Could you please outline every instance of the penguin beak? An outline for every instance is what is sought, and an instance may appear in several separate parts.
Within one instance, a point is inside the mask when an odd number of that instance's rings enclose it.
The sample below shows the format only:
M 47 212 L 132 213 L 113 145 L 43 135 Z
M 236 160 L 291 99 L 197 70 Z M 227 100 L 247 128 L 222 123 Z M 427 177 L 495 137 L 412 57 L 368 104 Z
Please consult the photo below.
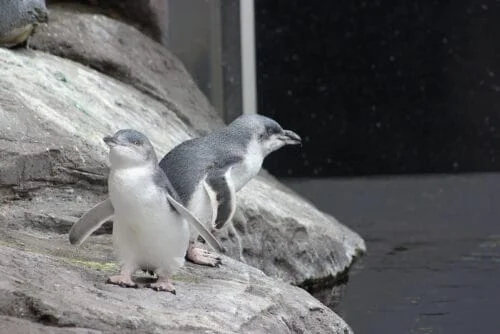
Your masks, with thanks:
M 117 142 L 115 138 L 111 136 L 107 136 L 103 138 L 103 140 L 109 147 L 113 147 L 113 146 L 117 145 Z
M 284 130 L 283 133 L 282 140 L 288 145 L 297 145 L 302 143 L 302 140 L 300 136 L 294 132 L 290 130 Z

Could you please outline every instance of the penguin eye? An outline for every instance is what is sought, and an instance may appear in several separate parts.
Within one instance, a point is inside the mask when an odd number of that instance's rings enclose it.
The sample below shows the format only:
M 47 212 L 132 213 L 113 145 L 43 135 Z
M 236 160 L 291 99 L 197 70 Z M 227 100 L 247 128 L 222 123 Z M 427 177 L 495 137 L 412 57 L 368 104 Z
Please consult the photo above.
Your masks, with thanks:
M 259 139 L 264 140 L 262 139 L 266 139 L 270 137 L 274 134 L 278 133 L 279 131 L 278 129 L 271 127 L 266 127 L 264 132 L 259 135 Z
M 141 144 L 139 140 L 134 140 L 132 143 L 137 146 L 141 146 L 139 145 Z
M 267 129 L 262 133 L 261 133 L 259 137 L 260 137 L 261 140 L 265 139 L 270 137 L 271 135 L 272 134 L 270 129 L 269 128 L 265 128 Z
M 268 136 L 270 136 L 274 134 L 276 134 L 280 132 L 278 128 L 272 127 L 267 128 L 267 132 L 266 130 Z

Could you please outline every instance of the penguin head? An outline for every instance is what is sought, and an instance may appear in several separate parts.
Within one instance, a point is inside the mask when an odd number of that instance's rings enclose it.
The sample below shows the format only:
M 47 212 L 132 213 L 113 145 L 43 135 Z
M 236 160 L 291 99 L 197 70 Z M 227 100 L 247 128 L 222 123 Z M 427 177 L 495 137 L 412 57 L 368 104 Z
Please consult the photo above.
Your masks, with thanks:
M 301 139 L 299 135 L 292 131 L 283 129 L 280 124 L 270 118 L 256 114 L 252 114 L 250 115 L 243 115 L 234 120 L 229 126 L 234 131 L 243 134 L 247 133 L 250 140 L 255 141 L 255 139 L 260 146 L 264 157 L 273 152 L 286 145 L 294 145 L 301 144 Z
M 112 136 L 107 136 L 102 139 L 110 149 L 110 161 L 113 168 L 122 168 L 138 166 L 150 164 L 152 163 L 157 164 L 157 158 L 153 146 L 147 137 L 138 131 L 131 129 L 123 129 L 118 131 Z

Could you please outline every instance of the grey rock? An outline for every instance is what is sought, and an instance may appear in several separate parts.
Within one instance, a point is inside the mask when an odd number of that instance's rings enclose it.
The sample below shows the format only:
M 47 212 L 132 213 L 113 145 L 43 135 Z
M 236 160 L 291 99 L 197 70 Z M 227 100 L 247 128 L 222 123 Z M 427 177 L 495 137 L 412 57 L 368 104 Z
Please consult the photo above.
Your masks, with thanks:
M 44 51 L 76 61 L 129 84 L 156 100 L 167 108 L 176 113 L 177 117 L 196 130 L 198 134 L 204 134 L 224 124 L 216 114 L 207 99 L 199 89 L 181 62 L 163 46 L 143 34 L 135 28 L 122 22 L 100 14 L 81 13 L 81 7 L 59 4 L 50 7 L 51 20 L 50 25 L 40 27 L 32 38 L 30 44 L 32 48 Z
M 135 27 L 156 41 L 160 42 L 165 39 L 166 31 L 168 25 L 167 16 L 167 12 L 168 0 L 46 0 L 49 6 L 59 3 L 86 4 L 90 7 L 88 10 L 104 14 L 111 17 L 119 19 Z
M 41 234 L 28 230 L 9 230 L 0 225 L 0 332 L 5 333 L 100 333 L 304 333 L 352 333 L 350 327 L 332 311 L 301 289 L 269 277 L 259 270 L 226 257 L 221 268 L 210 268 L 189 264 L 173 277 L 178 295 L 154 291 L 143 286 L 153 278 L 139 274 L 136 278 L 140 285 L 139 289 L 129 289 L 105 284 L 106 277 L 115 273 L 118 267 L 112 254 L 110 235 L 101 236 L 80 248 L 70 247 L 65 236 L 49 232 Z
M 19 334 L 27 334 L 25 333 L 34 334 L 62 334 L 66 333 L 85 334 L 93 334 L 102 333 L 102 331 L 98 331 L 89 329 L 81 328 L 70 328 L 66 327 L 62 328 L 52 327 L 54 326 L 48 326 L 28 320 L 18 318 L 14 317 L 0 316 L 0 333 Z
M 343 276 L 355 258 L 366 250 L 364 241 L 361 237 L 331 216 L 319 211 L 310 203 L 276 181 L 269 177 L 257 177 L 246 185 L 237 195 L 238 207 L 233 220 L 233 228 L 228 228 L 217 234 L 229 251 L 229 255 L 262 270 L 269 275 L 280 278 L 291 283 L 309 287 L 314 287 L 334 283 Z

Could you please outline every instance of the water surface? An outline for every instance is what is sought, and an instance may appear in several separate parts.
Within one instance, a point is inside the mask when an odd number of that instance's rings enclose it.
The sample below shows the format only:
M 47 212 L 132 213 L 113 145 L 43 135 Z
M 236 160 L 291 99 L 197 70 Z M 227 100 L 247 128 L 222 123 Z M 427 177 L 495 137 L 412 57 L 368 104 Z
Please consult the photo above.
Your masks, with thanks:
M 376 333 L 500 333 L 500 174 L 474 174 L 457 176 L 424 176 L 348 179 L 291 179 L 284 182 L 316 205 L 359 233 L 367 241 L 368 254 L 354 266 L 349 276 L 349 280 L 338 305 L 327 298 L 328 292 L 317 294 L 351 325 L 356 334 Z

